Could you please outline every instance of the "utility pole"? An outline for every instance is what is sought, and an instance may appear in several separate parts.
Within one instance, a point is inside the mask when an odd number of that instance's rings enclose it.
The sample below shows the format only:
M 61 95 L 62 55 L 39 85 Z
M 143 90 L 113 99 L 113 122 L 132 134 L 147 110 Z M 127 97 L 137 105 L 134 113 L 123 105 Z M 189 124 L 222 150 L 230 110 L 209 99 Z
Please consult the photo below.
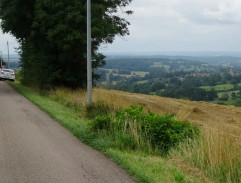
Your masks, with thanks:
M 0 57 L 1 63 L 1 67 L 0 70 L 2 67 L 2 51 L 0 51 Z
M 9 44 L 7 40 L 7 42 L 8 54 L 8 70 L 9 68 Z
M 92 63 L 91 46 L 91 0 L 87 0 L 87 94 L 88 92 L 87 100 L 87 104 L 88 106 L 92 105 Z

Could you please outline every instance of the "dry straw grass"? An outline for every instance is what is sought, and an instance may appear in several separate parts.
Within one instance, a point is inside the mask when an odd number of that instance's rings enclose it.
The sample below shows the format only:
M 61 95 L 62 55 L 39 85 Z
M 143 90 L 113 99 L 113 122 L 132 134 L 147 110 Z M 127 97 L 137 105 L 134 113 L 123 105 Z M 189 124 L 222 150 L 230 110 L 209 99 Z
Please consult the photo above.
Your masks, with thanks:
M 135 94 L 118 91 L 99 89 L 94 89 L 93 94 L 93 102 L 103 101 L 114 110 L 122 109 L 128 107 L 133 104 L 141 105 L 144 106 L 146 110 L 150 110 L 156 113 L 161 114 L 167 113 L 170 114 L 174 113 L 177 114 L 177 118 L 181 120 L 187 120 L 201 127 L 202 139 L 193 144 L 192 149 L 184 144 L 179 152 L 172 153 L 178 156 L 180 156 L 192 165 L 198 167 L 211 177 L 217 180 L 221 173 L 223 177 L 219 179 L 222 182 L 237 182 L 241 181 L 239 177 L 233 177 L 236 176 L 241 176 L 241 140 L 241 108 L 230 106 L 224 106 L 203 102 L 191 102 L 191 101 L 166 98 L 139 94 Z M 72 91 L 64 89 L 59 89 L 51 93 L 55 98 L 63 100 L 76 106 L 82 107 L 86 107 L 86 92 L 82 90 L 76 91 Z
M 181 159 L 188 163 L 193 167 L 197 167 L 203 171 L 207 175 L 214 180 L 221 182 L 237 182 L 237 183 L 241 181 L 241 147 L 240 139 L 235 138 L 231 136 L 225 132 L 218 131 L 211 128 L 212 129 L 202 129 L 202 135 L 201 139 L 198 139 L 193 142 L 187 142 L 180 144 L 179 148 L 174 150 L 170 153 L 170 157 L 175 159 L 176 158 Z

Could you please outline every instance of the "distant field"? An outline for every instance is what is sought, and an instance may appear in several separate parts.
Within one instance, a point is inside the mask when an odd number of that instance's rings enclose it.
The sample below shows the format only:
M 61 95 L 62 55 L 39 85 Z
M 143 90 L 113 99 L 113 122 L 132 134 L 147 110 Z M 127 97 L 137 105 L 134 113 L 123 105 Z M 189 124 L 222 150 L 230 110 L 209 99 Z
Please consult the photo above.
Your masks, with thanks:
M 219 99 L 224 93 L 228 93 L 229 97 L 231 97 L 231 93 L 234 92 L 237 94 L 239 91 L 240 90 L 235 90 L 237 91 L 224 92 L 219 92 L 218 95 Z
M 231 84 L 225 84 L 221 85 L 211 86 L 206 86 L 200 87 L 207 90 L 211 90 L 212 88 L 216 90 L 226 90 L 234 88 L 233 87 L 233 85 Z M 238 86 L 241 86 L 241 83 L 239 83 Z
M 128 78 L 132 77 L 132 75 L 124 74 L 113 74 L 113 76 L 120 76 Z
M 117 71 L 117 69 L 108 69 L 104 68 L 106 69 L 101 69 L 107 71 L 110 73 L 114 72 L 112 71 Z
M 149 74 L 149 72 L 133 71 L 131 73 L 132 75 L 136 75 L 142 77 L 143 77 L 147 74 Z
M 171 69 L 170 68 L 170 65 L 166 65 L 159 62 L 155 62 L 151 67 L 163 67 L 167 70 Z
M 148 82 L 148 80 L 144 80 L 136 82 L 138 84 L 143 84 Z

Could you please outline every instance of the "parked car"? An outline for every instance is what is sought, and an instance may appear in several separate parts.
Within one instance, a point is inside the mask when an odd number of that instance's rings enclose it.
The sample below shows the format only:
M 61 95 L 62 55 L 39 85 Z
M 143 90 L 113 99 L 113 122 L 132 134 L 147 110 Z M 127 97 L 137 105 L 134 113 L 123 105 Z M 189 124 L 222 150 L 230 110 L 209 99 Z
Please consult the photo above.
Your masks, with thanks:
M 10 80 L 14 82 L 15 80 L 15 75 L 14 70 L 10 69 L 8 69 L 2 68 L 4 69 L 0 69 L 0 79 L 3 80 Z

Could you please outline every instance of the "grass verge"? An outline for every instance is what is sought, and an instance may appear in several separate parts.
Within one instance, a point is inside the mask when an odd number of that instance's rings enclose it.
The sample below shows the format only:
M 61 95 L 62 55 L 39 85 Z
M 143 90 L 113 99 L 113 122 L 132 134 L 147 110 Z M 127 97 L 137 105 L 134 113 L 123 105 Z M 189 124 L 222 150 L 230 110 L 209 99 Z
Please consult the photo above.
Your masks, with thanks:
M 175 164 L 167 159 L 149 154 L 136 151 L 130 151 L 115 149 L 112 141 L 109 137 L 102 134 L 96 133 L 91 132 L 88 128 L 88 120 L 82 116 L 84 108 L 77 109 L 76 105 L 71 105 L 67 102 L 58 97 L 57 98 L 53 97 L 53 94 L 49 95 L 40 92 L 27 87 L 22 86 L 21 84 L 16 82 L 17 83 L 9 83 L 13 88 L 35 104 L 36 105 L 47 113 L 54 119 L 74 134 L 78 138 L 82 141 L 96 149 L 100 150 L 107 155 L 121 166 L 127 170 L 138 182 L 149 183 L 164 183 L 168 182 L 172 183 L 187 183 L 189 182 L 194 183 L 205 182 L 199 178 L 189 174 L 177 168 Z

